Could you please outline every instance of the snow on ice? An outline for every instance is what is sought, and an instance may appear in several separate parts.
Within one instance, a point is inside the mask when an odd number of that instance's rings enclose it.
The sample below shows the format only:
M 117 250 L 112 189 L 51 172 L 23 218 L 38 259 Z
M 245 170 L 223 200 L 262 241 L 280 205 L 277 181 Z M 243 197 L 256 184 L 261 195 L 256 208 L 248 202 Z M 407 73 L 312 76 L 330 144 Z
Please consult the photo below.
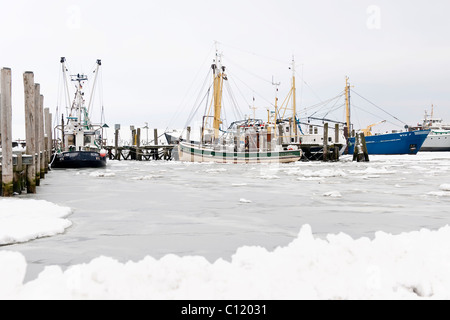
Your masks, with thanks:
M 27 264 L 20 253 L 0 252 L 0 298 L 17 299 L 209 299 L 402 299 L 450 299 L 450 276 L 448 269 L 450 262 L 450 226 L 436 231 L 423 230 L 394 236 L 381 232 L 377 233 L 373 241 L 366 238 L 355 240 L 344 234 L 328 235 L 325 240 L 314 238 L 311 227 L 304 225 L 297 239 L 287 246 L 270 251 L 260 247 L 245 247 L 238 249 L 230 262 L 219 259 L 212 264 L 202 257 L 181 257 L 169 255 L 159 260 L 148 257 L 139 262 L 122 263 L 110 258 L 100 257 L 87 264 L 73 266 L 64 272 L 60 267 L 47 267 L 36 280 L 23 284 Z
M 90 173 L 89 177 L 102 178 L 114 177 L 117 175 L 113 172 L 105 172 L 98 171 Z
M 68 219 L 64 219 L 72 213 L 70 208 L 61 207 L 46 201 L 10 199 L 2 199 L 0 202 L 0 245 L 24 242 L 43 237 L 56 235 L 64 232 L 66 228 L 70 227 L 72 223 Z

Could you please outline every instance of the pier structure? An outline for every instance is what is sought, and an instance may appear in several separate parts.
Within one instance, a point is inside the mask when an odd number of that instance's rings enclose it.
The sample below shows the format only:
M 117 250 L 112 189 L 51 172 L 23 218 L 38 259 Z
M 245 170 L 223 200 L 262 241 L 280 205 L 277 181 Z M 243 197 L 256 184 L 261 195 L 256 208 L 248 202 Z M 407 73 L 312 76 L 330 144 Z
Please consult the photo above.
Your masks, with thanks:
M 1 69 L 0 84 L 0 144 L 1 148 L 0 157 L 0 196 L 6 197 L 10 197 L 16 194 L 20 194 L 25 191 L 32 194 L 36 192 L 36 187 L 40 185 L 41 179 L 45 179 L 51 161 L 53 137 L 52 136 L 52 115 L 49 109 L 44 107 L 44 97 L 41 93 L 40 85 L 34 82 L 34 72 L 26 72 L 23 74 L 25 110 L 25 122 L 26 140 L 22 142 L 13 142 L 12 133 L 12 109 L 13 104 L 11 95 L 12 91 L 12 71 L 9 67 Z
M 108 157 L 111 160 L 119 160 L 150 161 L 167 160 L 165 161 L 173 160 L 173 149 L 177 147 L 176 145 L 168 145 L 160 144 L 159 141 L 158 130 L 154 128 L 154 136 L 153 141 L 150 141 L 150 145 L 147 137 L 147 144 L 143 146 L 141 138 L 141 128 L 130 127 L 131 133 L 131 145 L 119 146 L 119 133 L 121 126 L 117 124 L 115 126 L 115 146 L 104 146 Z

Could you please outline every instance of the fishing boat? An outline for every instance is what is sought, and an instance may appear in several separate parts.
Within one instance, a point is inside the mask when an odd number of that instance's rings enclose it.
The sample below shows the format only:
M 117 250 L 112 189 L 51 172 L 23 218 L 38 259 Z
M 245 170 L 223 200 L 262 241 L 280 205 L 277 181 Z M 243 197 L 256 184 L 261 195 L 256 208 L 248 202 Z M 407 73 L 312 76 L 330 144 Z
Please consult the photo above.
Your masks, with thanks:
M 425 115 L 422 124 L 418 124 L 418 129 L 427 129 L 431 131 L 424 143 L 420 151 L 435 152 L 450 151 L 450 124 L 444 123 L 442 118 L 434 118 L 434 105 L 432 105 L 431 117 L 426 110 Z
M 101 60 L 97 60 L 96 64 L 95 75 L 92 92 L 88 106 L 86 106 L 85 94 L 83 90 L 88 80 L 87 75 L 81 74 L 71 75 L 70 79 L 75 85 L 75 95 L 67 117 L 65 119 L 63 114 L 61 125 L 56 126 L 55 130 L 60 138 L 53 156 L 52 168 L 100 168 L 106 166 L 106 152 L 103 148 L 103 129 L 108 126 L 105 124 L 94 124 L 91 122 L 90 115 L 97 79 L 101 65 Z M 66 60 L 63 56 L 61 60 L 63 76 L 65 83 L 65 89 L 68 96 L 69 94 Z
M 223 101 L 222 97 L 224 85 L 228 80 L 225 67 L 222 63 L 222 55 L 216 49 L 216 56 L 211 66 L 213 82 L 213 91 L 208 110 L 203 116 L 199 140 L 191 139 L 191 128 L 187 128 L 186 138 L 181 138 L 178 147 L 179 160 L 189 162 L 241 163 L 287 163 L 299 161 L 302 155 L 301 149 L 296 145 L 299 141 L 295 138 L 287 145 L 283 144 L 283 135 L 277 132 L 278 125 L 277 116 L 273 122 L 250 118 L 234 121 L 225 131 L 223 127 L 222 107 Z
M 372 134 L 371 130 L 376 124 L 368 126 L 366 129 L 360 130 L 364 133 L 368 154 L 371 155 L 394 155 L 409 154 L 414 155 L 418 153 L 421 149 L 431 130 L 414 130 L 405 125 L 406 131 L 398 132 L 394 131 L 390 133 L 378 134 Z M 350 91 L 351 87 L 346 77 L 346 114 L 347 128 L 351 128 L 350 113 Z M 355 147 L 355 136 L 348 138 L 348 153 L 353 155 Z M 348 129 L 349 134 L 355 131 Z M 386 121 L 382 121 L 377 124 L 385 122 Z

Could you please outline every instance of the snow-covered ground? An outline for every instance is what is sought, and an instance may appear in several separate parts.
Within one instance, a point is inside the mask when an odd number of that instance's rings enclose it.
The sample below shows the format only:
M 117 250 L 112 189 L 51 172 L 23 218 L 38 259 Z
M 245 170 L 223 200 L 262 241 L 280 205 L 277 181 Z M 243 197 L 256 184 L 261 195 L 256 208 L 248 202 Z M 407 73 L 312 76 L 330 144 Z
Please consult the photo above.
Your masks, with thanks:
M 46 201 L 11 199 L 0 199 L 0 245 L 4 245 L 29 241 L 35 239 L 55 235 L 64 232 L 66 228 L 70 227 L 72 223 L 65 218 L 71 214 L 71 209 L 66 207 L 61 207 Z
M 416 157 L 371 157 L 371 162 L 358 164 L 343 160 L 339 163 L 301 163 L 285 166 L 233 166 L 155 162 L 151 163 L 110 162 L 106 170 L 63 171 L 48 177 L 36 197 L 74 208 L 77 214 L 71 217 L 77 227 L 70 229 L 63 235 L 0 248 L 0 298 L 39 299 L 345 299 L 450 299 L 450 232 L 448 210 L 450 202 L 450 153 L 420 155 Z M 46 201 L 0 200 L 0 240 L 4 243 L 24 241 L 61 232 L 71 223 L 63 218 L 71 212 Z M 75 187 L 80 196 L 74 200 L 71 192 Z M 166 206 L 175 199 L 177 206 Z M 206 193 L 211 198 L 204 202 Z M 71 186 L 64 184 L 71 179 Z M 298 229 L 304 225 L 298 237 Z M 260 247 L 243 246 L 253 244 Z
M 170 254 L 159 260 L 148 257 L 139 262 L 120 263 L 110 258 L 100 257 L 87 264 L 73 266 L 64 272 L 60 267 L 47 267 L 34 282 L 23 283 L 27 266 L 25 259 L 21 253 L 0 252 L 0 299 L 193 299 L 385 299 L 416 299 L 421 298 L 450 299 L 450 226 L 436 231 L 423 230 L 394 236 L 384 233 L 377 233 L 374 241 L 366 238 L 355 240 L 344 234 L 329 235 L 326 240 L 314 238 L 310 226 L 304 226 L 297 239 L 287 246 L 278 248 L 272 252 L 260 247 L 241 247 L 229 262 L 219 259 L 214 264 L 201 257 L 178 257 Z

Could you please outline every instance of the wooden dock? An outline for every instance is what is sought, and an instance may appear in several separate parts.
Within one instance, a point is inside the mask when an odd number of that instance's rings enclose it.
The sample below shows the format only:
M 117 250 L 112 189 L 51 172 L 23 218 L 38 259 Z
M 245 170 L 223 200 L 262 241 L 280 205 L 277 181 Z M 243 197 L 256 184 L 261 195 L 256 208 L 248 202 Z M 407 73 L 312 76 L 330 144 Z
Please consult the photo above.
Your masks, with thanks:
M 138 147 L 134 146 L 124 146 L 118 147 L 108 146 L 104 147 L 110 160 L 117 160 L 121 161 L 124 160 L 147 161 L 153 161 L 164 160 L 168 161 L 173 160 L 172 153 L 173 149 L 177 146 L 171 145 L 154 145 L 152 146 L 142 146 Z
M 52 134 L 52 116 L 48 108 L 44 108 L 44 97 L 40 92 L 40 85 L 34 83 L 34 76 L 33 72 L 25 72 L 23 75 L 25 99 L 25 107 L 26 151 L 13 151 L 12 130 L 12 101 L 11 97 L 12 87 L 11 77 L 12 73 L 11 69 L 7 68 L 1 69 L 0 86 L 1 97 L 0 102 L 0 144 L 2 148 L 0 155 L 1 160 L 0 173 L 0 195 L 4 197 L 10 197 L 16 194 L 20 194 L 25 191 L 28 193 L 36 193 L 36 187 L 40 185 L 40 180 L 44 179 L 49 170 L 49 164 L 51 160 L 53 139 Z

